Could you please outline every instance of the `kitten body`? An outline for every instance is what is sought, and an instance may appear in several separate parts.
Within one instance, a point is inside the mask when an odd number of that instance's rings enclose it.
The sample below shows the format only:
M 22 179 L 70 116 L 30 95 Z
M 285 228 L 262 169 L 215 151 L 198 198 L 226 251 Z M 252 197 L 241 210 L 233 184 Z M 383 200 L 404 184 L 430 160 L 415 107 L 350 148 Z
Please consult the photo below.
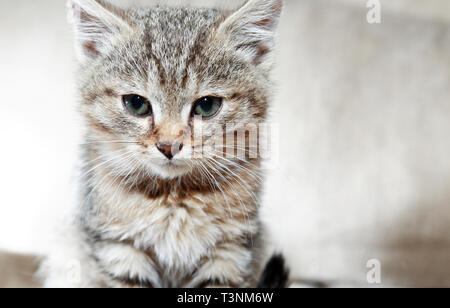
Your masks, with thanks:
M 235 12 L 212 9 L 156 7 L 123 10 L 96 0 L 73 0 L 68 3 L 74 17 L 80 66 L 79 77 L 80 111 L 86 122 L 87 131 L 83 151 L 83 166 L 80 178 L 80 205 L 73 214 L 73 219 L 64 232 L 64 238 L 42 268 L 48 287 L 256 287 L 264 264 L 264 232 L 259 216 L 261 181 L 261 161 L 259 157 L 249 158 L 249 146 L 245 145 L 245 158 L 227 158 L 223 155 L 229 145 L 212 146 L 227 133 L 245 129 L 250 124 L 257 125 L 265 123 L 271 88 L 270 78 L 275 30 L 282 7 L 281 0 L 252 0 Z M 192 117 L 196 101 L 204 97 L 220 97 L 223 103 L 215 117 L 199 119 Z M 151 114 L 145 117 L 132 116 L 124 107 L 124 96 L 131 94 L 145 98 L 151 105 Z M 175 139 L 178 149 L 172 158 L 165 155 L 157 145 L 164 141 L 174 145 Z M 202 130 L 201 138 L 192 138 L 194 130 Z M 202 149 L 200 155 L 194 158 L 199 145 Z M 242 150 L 233 143 L 232 150 Z

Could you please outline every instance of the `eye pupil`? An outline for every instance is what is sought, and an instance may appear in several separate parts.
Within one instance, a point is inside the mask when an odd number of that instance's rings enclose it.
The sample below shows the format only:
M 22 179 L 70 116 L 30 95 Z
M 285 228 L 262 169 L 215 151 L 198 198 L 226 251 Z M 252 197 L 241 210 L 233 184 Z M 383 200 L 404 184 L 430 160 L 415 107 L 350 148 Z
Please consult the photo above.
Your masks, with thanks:
M 213 97 L 205 97 L 199 100 L 198 100 L 196 104 L 195 103 L 194 112 L 193 110 L 194 115 L 202 116 L 204 119 L 208 119 L 213 117 L 217 115 L 220 110 L 222 106 L 222 100 L 221 98 Z
M 152 111 L 151 106 L 147 99 L 141 96 L 137 95 L 127 95 L 123 97 L 123 101 L 126 109 L 132 114 L 136 116 L 141 117 L 148 116 L 152 114 Z
M 134 97 L 133 98 L 131 103 L 133 108 L 138 110 L 138 109 L 142 108 L 142 107 L 144 103 L 141 98 L 142 97 L 136 96 Z
M 202 109 L 206 112 L 210 112 L 213 108 L 213 102 L 214 104 L 213 100 L 209 99 L 204 99 L 204 100 L 201 104 Z

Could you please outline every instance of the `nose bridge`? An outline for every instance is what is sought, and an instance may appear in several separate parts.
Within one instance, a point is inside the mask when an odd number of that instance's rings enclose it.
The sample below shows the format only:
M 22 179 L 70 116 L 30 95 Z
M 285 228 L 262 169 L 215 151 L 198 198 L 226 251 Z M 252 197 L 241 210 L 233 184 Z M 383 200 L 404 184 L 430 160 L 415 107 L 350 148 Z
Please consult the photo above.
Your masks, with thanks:
M 156 128 L 158 132 L 159 141 L 164 142 L 171 142 L 180 139 L 184 134 L 186 127 L 181 121 L 181 119 L 166 119 L 160 123 Z

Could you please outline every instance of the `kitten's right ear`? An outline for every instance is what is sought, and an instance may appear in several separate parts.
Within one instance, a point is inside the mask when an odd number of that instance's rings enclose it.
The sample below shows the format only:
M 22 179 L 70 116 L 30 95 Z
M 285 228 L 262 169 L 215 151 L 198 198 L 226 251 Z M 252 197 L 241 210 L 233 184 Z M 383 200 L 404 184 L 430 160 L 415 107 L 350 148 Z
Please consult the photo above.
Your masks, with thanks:
M 245 5 L 228 17 L 218 28 L 217 33 L 223 35 L 223 37 L 228 38 L 234 48 L 239 51 L 256 65 L 270 70 L 273 60 L 273 53 L 275 42 L 275 35 L 282 11 L 283 5 L 283 0 L 248 0 Z
M 124 11 L 105 2 L 100 0 L 68 0 L 69 18 L 75 29 L 76 41 L 76 49 L 78 58 L 80 62 L 84 62 L 90 59 L 94 59 L 106 51 L 111 47 L 118 36 L 125 35 L 130 35 L 133 30 L 132 25 L 126 19 Z

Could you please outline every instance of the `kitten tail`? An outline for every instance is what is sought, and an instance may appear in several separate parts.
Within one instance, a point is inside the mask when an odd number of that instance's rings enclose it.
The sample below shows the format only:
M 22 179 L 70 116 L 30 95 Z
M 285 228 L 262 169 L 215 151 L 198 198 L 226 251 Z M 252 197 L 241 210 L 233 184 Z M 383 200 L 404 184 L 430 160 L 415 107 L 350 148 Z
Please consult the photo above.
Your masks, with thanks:
M 285 258 L 280 254 L 273 256 L 269 261 L 266 267 L 261 276 L 258 286 L 258 288 L 265 289 L 278 289 L 287 288 L 289 279 L 289 270 L 285 264 Z

